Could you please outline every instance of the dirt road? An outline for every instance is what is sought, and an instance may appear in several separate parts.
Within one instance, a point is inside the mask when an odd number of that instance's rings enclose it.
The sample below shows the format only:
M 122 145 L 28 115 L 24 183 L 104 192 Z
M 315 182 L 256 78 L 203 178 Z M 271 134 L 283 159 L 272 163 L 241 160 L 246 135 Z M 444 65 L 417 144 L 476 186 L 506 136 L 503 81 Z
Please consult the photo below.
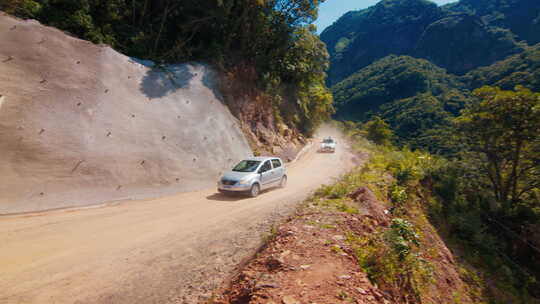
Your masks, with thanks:
M 244 259 L 254 252 L 260 243 L 262 234 L 276 221 L 284 218 L 314 189 L 346 171 L 352 164 L 352 157 L 337 131 L 327 127 L 321 130 L 320 136 L 332 135 L 338 139 L 339 145 L 335 154 L 318 154 L 316 143 L 296 162 L 288 167 L 289 182 L 286 188 L 264 192 L 258 198 L 227 197 L 216 193 L 215 189 L 180 194 L 153 200 L 134 201 L 99 207 L 14 216 L 0 217 L 0 303 L 196 303 L 210 296 L 212 290 Z

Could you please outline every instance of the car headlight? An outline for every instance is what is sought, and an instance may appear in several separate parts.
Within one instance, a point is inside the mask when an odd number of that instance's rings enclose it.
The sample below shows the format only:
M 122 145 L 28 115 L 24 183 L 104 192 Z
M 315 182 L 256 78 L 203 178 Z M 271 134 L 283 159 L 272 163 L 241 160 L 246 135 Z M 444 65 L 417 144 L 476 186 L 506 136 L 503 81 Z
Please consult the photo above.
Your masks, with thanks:
M 248 185 L 250 183 L 251 179 L 252 178 L 244 178 L 246 179 L 241 179 L 238 183 L 238 184 L 243 185 Z

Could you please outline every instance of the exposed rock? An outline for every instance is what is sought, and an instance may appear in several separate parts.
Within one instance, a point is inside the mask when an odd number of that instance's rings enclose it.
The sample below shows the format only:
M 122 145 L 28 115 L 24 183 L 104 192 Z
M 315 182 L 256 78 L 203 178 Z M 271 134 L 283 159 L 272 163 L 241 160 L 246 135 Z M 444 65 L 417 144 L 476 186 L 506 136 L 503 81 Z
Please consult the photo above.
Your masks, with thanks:
M 285 304 L 300 304 L 300 302 L 293 297 L 291 296 L 284 296 L 282 300 L 282 303 Z
M 361 294 L 364 295 L 368 294 L 367 293 L 367 291 L 362 288 L 359 287 L 355 289 Z
M 345 240 L 345 236 L 341 235 L 334 235 L 332 238 L 337 241 L 340 241 Z
M 265 266 L 270 270 L 277 270 L 283 268 L 284 268 L 285 264 L 284 260 L 281 257 L 271 256 L 266 260 Z
M 365 187 L 360 187 L 355 191 L 348 196 L 362 205 L 360 206 L 367 212 L 366 216 L 372 218 L 379 223 L 385 226 L 389 226 L 389 216 L 385 212 L 386 208 L 384 203 L 380 202 L 375 195 L 369 188 Z
M 274 279 L 273 277 L 263 277 L 259 282 L 258 280 L 255 286 L 256 289 L 271 288 L 279 288 L 280 286 Z

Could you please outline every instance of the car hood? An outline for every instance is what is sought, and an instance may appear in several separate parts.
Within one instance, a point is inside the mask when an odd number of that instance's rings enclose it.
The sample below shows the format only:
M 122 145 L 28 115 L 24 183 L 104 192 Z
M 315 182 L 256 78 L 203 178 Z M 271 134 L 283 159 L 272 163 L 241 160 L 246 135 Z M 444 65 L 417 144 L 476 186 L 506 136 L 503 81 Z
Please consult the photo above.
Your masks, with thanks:
M 252 176 L 257 175 L 253 172 L 244 172 L 228 171 L 223 174 L 222 179 L 230 180 L 235 181 L 240 181 L 240 180 L 249 176 Z
M 335 147 L 335 143 L 323 143 L 322 142 L 321 147 Z

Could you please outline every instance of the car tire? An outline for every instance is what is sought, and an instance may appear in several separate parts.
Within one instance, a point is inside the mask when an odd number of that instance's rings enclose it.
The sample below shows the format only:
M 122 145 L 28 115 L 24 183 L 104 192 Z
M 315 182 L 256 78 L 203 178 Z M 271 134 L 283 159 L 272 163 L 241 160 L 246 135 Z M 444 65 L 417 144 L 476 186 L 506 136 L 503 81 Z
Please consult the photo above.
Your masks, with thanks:
M 287 183 L 287 176 L 283 176 L 281 179 L 279 186 L 281 188 L 285 188 Z
M 249 192 L 249 195 L 252 197 L 256 197 L 258 196 L 260 192 L 260 188 L 259 184 L 253 184 Z

